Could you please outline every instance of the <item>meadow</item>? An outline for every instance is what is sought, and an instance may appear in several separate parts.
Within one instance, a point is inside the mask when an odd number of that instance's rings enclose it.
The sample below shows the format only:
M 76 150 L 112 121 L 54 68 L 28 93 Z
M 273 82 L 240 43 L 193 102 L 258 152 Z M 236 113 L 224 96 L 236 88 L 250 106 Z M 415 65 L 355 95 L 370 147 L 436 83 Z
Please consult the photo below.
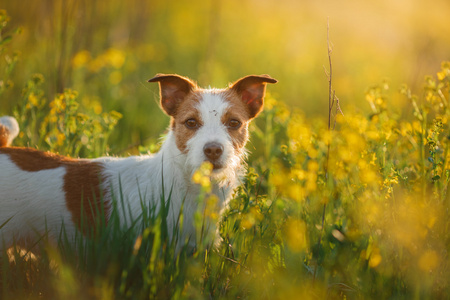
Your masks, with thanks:
M 221 218 L 209 208 L 215 200 L 211 193 L 207 167 L 200 170 L 193 179 L 202 186 L 197 222 L 199 233 L 205 218 L 219 221 L 223 244 L 215 250 L 200 233 L 195 253 L 186 247 L 177 254 L 175 242 L 169 240 L 164 215 L 170 207 L 170 200 L 159 212 L 145 206 L 141 217 L 132 228 L 123 228 L 118 224 L 115 211 L 109 224 L 100 223 L 98 232 L 85 239 L 80 236 L 69 242 L 62 232 L 57 245 L 47 243 L 45 235 L 36 247 L 40 255 L 35 258 L 16 252 L 0 255 L 0 299 L 382 299 L 448 299 L 450 292 L 450 218 L 450 130 L 450 56 L 434 53 L 439 61 L 425 78 L 400 85 L 411 71 L 399 62 L 385 70 L 394 79 L 387 80 L 380 76 L 366 76 L 373 68 L 361 73 L 364 55 L 354 57 L 353 65 L 336 53 L 341 45 L 330 35 L 335 47 L 329 53 L 333 63 L 328 64 L 325 24 L 322 38 L 323 58 L 300 59 L 283 65 L 259 44 L 252 48 L 252 39 L 238 41 L 245 45 L 230 46 L 233 34 L 252 35 L 253 27 L 231 28 L 227 31 L 210 23 L 208 32 L 200 29 L 203 21 L 234 18 L 220 0 L 205 8 L 193 0 L 199 21 L 187 13 L 187 2 L 170 3 L 130 1 L 132 14 L 112 20 L 124 8 L 117 2 L 105 7 L 104 2 L 54 2 L 35 11 L 47 17 L 35 32 L 11 24 L 16 16 L 23 24 L 30 24 L 13 4 L 0 14 L 0 113 L 14 115 L 20 123 L 21 131 L 15 146 L 30 146 L 75 157 L 95 157 L 107 154 L 123 156 L 158 151 L 159 136 L 167 125 L 167 118 L 158 109 L 156 88 L 144 87 L 144 82 L 157 72 L 175 71 L 198 79 L 200 83 L 222 86 L 245 70 L 268 73 L 281 81 L 267 94 L 264 111 L 251 126 L 247 176 L 235 193 L 230 206 Z M 127 45 L 119 43 L 127 33 L 120 29 L 138 27 L 145 23 L 155 43 L 136 43 L 140 39 L 147 39 L 142 30 L 130 30 Z M 250 15 L 265 34 L 275 39 L 283 23 L 259 22 Z M 340 72 L 346 63 L 363 78 L 353 86 Z M 257 11 L 271 21 L 267 2 L 263 1 Z M 446 29 L 436 30 L 436 36 L 447 46 Z M 242 49 L 252 49 L 252 61 L 238 55 Z M 49 39 L 33 48 L 30 41 L 45 36 Z M 305 99 L 318 99 L 301 105 L 293 94 Z M 290 66 L 297 70 L 288 74 L 279 70 Z M 251 8 L 252 0 L 242 3 Z M 218 40 L 218 32 L 226 37 Z

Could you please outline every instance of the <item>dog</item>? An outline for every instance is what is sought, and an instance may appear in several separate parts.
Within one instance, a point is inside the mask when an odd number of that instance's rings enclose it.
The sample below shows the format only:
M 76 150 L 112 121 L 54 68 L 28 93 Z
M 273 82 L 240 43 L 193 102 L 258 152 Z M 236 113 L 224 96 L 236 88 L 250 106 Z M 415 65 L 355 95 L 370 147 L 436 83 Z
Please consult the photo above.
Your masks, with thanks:
M 118 210 L 121 224 L 129 225 L 142 214 L 142 201 L 160 210 L 162 196 L 171 199 L 167 220 L 169 235 L 175 226 L 181 208 L 184 216 L 182 238 L 195 239 L 194 214 L 197 208 L 197 200 L 200 190 L 199 186 L 191 181 L 196 170 L 206 161 L 212 164 L 213 193 L 218 197 L 221 208 L 225 207 L 244 172 L 245 146 L 248 140 L 248 124 L 262 111 L 267 82 L 276 84 L 276 80 L 267 75 L 249 75 L 238 80 L 224 89 L 203 89 L 189 78 L 174 74 L 158 74 L 148 82 L 159 82 L 160 107 L 171 118 L 168 132 L 159 152 L 153 155 L 132 156 L 127 158 L 105 157 L 94 159 L 76 159 L 28 148 L 8 147 L 19 131 L 17 123 L 12 117 L 1 117 L 0 123 L 0 238 L 4 240 L 0 248 L 14 244 L 26 247 L 34 243 L 38 233 L 47 233 L 49 237 L 56 239 L 61 231 L 62 223 L 67 237 L 73 237 L 76 231 L 82 231 L 81 224 L 95 227 L 95 220 L 103 212 L 107 222 L 110 217 L 114 200 Z

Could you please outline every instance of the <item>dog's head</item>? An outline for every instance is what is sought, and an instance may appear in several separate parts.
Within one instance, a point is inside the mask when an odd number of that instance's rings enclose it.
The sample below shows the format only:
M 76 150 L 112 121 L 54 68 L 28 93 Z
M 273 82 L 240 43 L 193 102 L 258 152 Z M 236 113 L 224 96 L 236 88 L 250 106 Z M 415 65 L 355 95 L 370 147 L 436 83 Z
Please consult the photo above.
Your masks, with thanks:
M 234 169 L 240 165 L 241 159 L 245 152 L 244 147 L 248 139 L 248 123 L 262 111 L 266 84 L 278 81 L 266 75 L 250 75 L 240 79 L 225 89 L 203 89 L 198 87 L 196 83 L 189 79 L 178 75 L 172 75 L 158 74 L 148 82 L 159 82 L 161 107 L 171 118 L 171 126 L 176 142 L 177 148 L 187 156 L 187 163 L 196 169 L 205 161 L 211 162 L 215 173 L 219 173 L 228 169 Z

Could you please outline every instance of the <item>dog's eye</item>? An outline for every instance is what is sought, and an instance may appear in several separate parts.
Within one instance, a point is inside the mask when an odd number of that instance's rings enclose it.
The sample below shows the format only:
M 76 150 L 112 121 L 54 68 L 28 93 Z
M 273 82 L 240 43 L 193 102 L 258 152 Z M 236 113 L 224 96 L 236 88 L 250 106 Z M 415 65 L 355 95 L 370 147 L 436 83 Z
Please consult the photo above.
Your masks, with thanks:
M 195 129 L 199 127 L 199 123 L 194 119 L 192 118 L 185 121 L 186 128 L 187 126 L 190 129 Z
M 235 119 L 231 119 L 230 121 L 229 119 L 227 126 L 232 129 L 236 129 L 240 128 L 241 124 L 241 122 Z

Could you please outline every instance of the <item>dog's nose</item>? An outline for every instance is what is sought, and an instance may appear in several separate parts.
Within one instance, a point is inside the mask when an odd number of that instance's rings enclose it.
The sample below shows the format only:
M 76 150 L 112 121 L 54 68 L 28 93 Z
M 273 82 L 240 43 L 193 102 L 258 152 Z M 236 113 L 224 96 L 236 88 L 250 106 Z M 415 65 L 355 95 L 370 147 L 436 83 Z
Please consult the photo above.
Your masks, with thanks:
M 206 144 L 203 149 L 204 153 L 209 160 L 214 161 L 218 159 L 222 155 L 223 151 L 223 146 L 220 144 L 215 142 L 211 142 Z

